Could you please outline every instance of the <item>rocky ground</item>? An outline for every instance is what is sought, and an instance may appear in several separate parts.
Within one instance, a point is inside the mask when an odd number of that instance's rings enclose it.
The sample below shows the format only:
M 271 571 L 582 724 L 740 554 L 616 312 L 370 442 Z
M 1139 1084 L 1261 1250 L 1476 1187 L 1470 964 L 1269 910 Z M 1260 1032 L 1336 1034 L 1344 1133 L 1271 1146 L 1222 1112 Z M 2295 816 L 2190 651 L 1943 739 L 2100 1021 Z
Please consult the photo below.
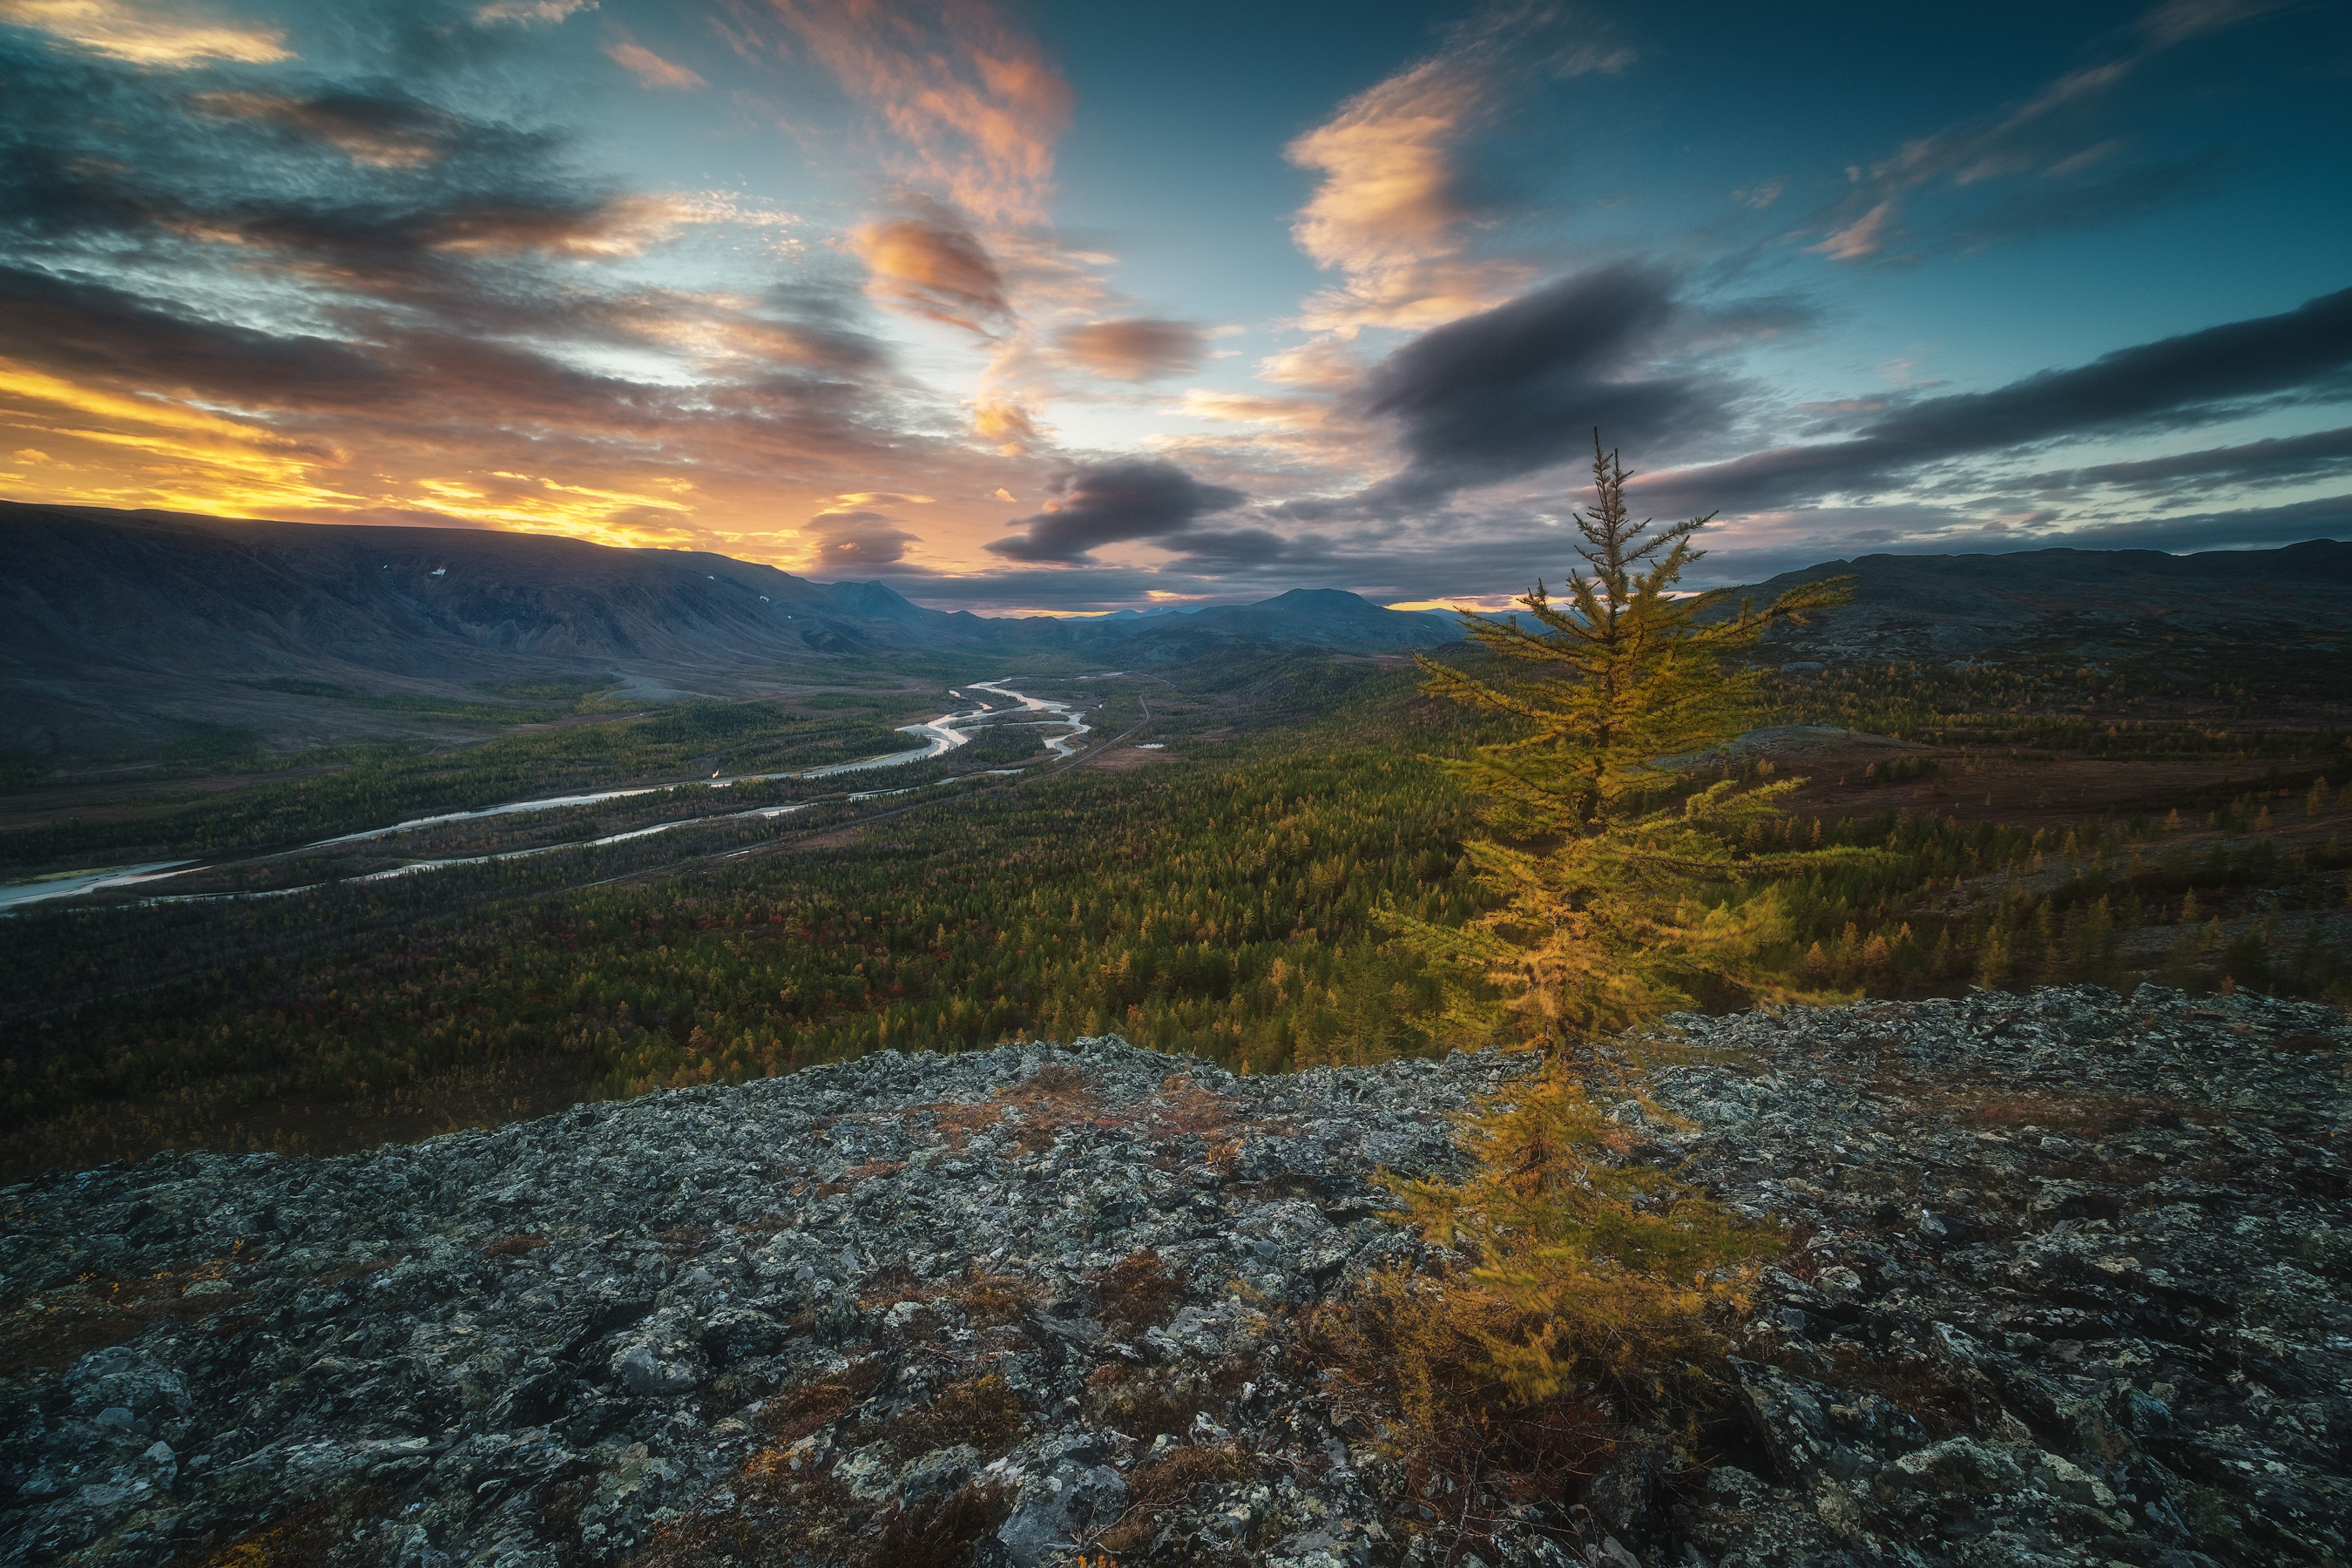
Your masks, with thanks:
M 1298 1325 L 1374 1266 L 1447 1263 L 1383 1219 L 1376 1171 L 1434 1174 L 1458 1161 L 1447 1117 L 1521 1068 L 1493 1056 L 1244 1079 L 1106 1039 L 940 1058 L 887 1055 L 735 1089 L 695 1089 L 338 1160 L 190 1155 L 46 1178 L 1 1192 L 0 1550 L 11 1563 L 396 1564 L 396 1568 L 1075 1563 L 1616 1564 L 2125 1563 L 2147 1568 L 2352 1561 L 2352 1331 L 2345 1020 L 2321 1008 L 2144 990 L 2129 1000 L 2091 989 L 1675 1022 L 1681 1044 L 1614 1063 L 1627 1157 L 1676 1164 L 1733 1205 L 1787 1222 L 1790 1247 L 1736 1324 L 1722 1408 L 1707 1422 L 1627 1436 L 1598 1471 L 1488 1497 L 1400 1461 L 1389 1422 L 1335 1398 Z

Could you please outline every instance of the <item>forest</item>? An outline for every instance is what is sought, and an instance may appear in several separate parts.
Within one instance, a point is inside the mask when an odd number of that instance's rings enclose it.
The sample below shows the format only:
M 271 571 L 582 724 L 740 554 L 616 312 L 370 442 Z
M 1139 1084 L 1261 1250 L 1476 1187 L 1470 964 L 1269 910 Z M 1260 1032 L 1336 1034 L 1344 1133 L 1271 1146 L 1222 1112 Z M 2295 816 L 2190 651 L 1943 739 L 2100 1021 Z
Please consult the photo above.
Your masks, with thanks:
M 1252 1073 L 1450 1048 L 1434 982 L 1388 933 L 1383 910 L 1446 924 L 1480 907 L 1460 850 L 1475 812 L 1446 765 L 1483 731 L 1423 694 L 1410 667 L 1297 652 L 1093 684 L 1049 675 L 1024 688 L 1098 704 L 1097 744 L 1123 731 L 1160 750 L 1105 748 L 1073 766 L 1037 766 L 1037 741 L 1003 731 L 956 772 L 945 760 L 856 792 L 780 780 L 738 803 L 805 801 L 792 815 L 709 822 L 661 837 L 370 881 L 343 874 L 287 897 L 42 909 L 1 921 L 0 1176 L 187 1147 L 331 1152 L 664 1088 L 750 1078 L 879 1049 L 940 1050 L 1108 1032 Z M 1905 997 L 2073 981 L 2270 990 L 2352 1002 L 2350 736 L 2325 722 L 2254 728 L 2168 700 L 2129 712 L 2107 677 L 2048 670 L 1958 673 L 1888 667 L 1780 675 L 1769 719 L 1799 752 L 1731 751 L 1718 771 L 1808 778 L 1769 836 L 1790 846 L 1871 846 L 1875 858 L 1817 871 L 1785 889 L 1796 931 L 1780 963 L 1816 991 Z M 497 796 L 502 788 L 625 777 L 629 769 L 744 767 L 892 748 L 887 700 L 840 709 L 866 731 L 770 704 L 682 705 L 643 721 L 494 740 L 459 769 L 377 759 L 188 808 L 172 831 L 257 845 Z M 488 841 L 499 855 L 583 828 L 504 823 Z M 675 789 L 625 804 L 641 823 L 709 790 Z

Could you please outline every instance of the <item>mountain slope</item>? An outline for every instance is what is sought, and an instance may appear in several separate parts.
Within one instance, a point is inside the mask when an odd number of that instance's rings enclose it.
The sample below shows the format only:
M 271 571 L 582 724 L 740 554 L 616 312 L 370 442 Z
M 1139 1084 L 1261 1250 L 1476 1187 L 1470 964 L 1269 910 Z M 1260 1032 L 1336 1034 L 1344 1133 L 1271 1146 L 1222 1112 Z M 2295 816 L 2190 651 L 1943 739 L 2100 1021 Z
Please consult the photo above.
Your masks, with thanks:
M 2325 1006 L 2144 988 L 2129 998 L 2093 988 L 1675 1020 L 1696 1048 L 1639 1068 L 1607 1159 L 1668 1170 L 1789 1229 L 1747 1309 L 1718 1323 L 1728 1355 L 1623 1403 L 1581 1397 L 1493 1415 L 1476 1447 L 1412 1424 L 1379 1369 L 1381 1318 L 1353 1313 L 1376 1269 L 1442 1290 L 1465 1261 L 1392 1222 L 1380 1177 L 1457 1174 L 1453 1119 L 1530 1063 L 1496 1053 L 1244 1077 L 1106 1037 L 948 1055 L 883 1053 L 738 1086 L 712 1085 L 331 1160 L 197 1152 L 43 1176 L 8 1189 L 0 1250 L 0 1557 L 28 1567 L 142 1568 L 163 1560 L 735 1568 L 1056 1567 L 1078 1554 L 1216 1568 L 1386 1568 L 1442 1562 L 1643 1563 L 2203 1564 L 2341 1563 L 2347 1552 L 2346 1157 L 2345 1022 Z
M 1956 659 L 2007 649 L 2021 652 L 2066 650 L 2085 658 L 2116 657 L 2146 650 L 2176 637 L 2285 645 L 2330 642 L 2352 619 L 2352 543 L 2319 539 L 2273 550 L 2218 552 L 2179 556 L 2145 550 L 2102 552 L 2060 548 L 1997 555 L 1873 556 L 1830 562 L 1781 574 L 1745 591 L 1761 603 L 1797 584 L 1849 574 L 1857 578 L 1854 603 L 1771 640 L 1782 656 L 1823 660 Z

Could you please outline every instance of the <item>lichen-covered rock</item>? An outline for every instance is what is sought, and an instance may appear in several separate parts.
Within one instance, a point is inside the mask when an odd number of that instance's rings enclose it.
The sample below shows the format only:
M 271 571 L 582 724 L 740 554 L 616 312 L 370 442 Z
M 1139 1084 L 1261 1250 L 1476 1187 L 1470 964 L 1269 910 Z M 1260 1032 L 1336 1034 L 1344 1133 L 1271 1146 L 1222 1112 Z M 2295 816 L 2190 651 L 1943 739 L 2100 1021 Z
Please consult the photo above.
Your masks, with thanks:
M 2351 1030 L 2325 1009 L 2144 991 L 2129 999 L 2089 990 L 1672 1021 L 1683 1047 L 1612 1065 L 1641 1084 L 1615 1109 L 1632 1157 L 1672 1165 L 1741 1210 L 1786 1221 L 1791 1244 L 1737 1325 L 1721 1412 L 1705 1430 L 1632 1431 L 1592 1478 L 1557 1477 L 1550 1500 L 1479 1500 L 1475 1538 L 1423 1517 L 1388 1417 L 1337 1409 L 1295 1326 L 1378 1264 L 1444 1260 L 1388 1221 L 1375 1174 L 1459 1172 L 1449 1117 L 1525 1067 L 1493 1056 L 1247 1079 L 1108 1039 L 942 1057 L 882 1056 L 740 1087 L 689 1090 L 338 1160 L 194 1154 L 43 1179 L 1 1192 L 0 1558 L 33 1565 L 197 1564 L 227 1548 L 357 1568 L 679 1568 L 686 1563 L 1061 1565 L 1115 1543 L 1119 1563 L 1218 1563 L 1544 1565 L 2063 1564 L 2070 1568 L 2345 1563 L 2352 1446 L 2352 1212 L 2342 1151 Z

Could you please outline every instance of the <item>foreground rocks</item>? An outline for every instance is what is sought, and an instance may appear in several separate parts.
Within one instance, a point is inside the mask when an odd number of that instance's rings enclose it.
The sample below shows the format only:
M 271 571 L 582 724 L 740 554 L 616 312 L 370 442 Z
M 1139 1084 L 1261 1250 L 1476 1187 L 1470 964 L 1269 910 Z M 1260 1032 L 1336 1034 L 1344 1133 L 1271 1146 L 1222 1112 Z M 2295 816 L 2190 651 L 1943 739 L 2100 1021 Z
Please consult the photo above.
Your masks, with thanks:
M 1445 1265 L 1381 1217 L 1376 1171 L 1439 1174 L 1455 1166 L 1449 1117 L 1521 1067 L 1491 1056 L 1244 1080 L 1108 1039 L 941 1058 L 884 1056 L 735 1089 L 697 1089 L 336 1161 L 192 1155 L 41 1180 L 1 1192 L 8 1369 L 0 1390 L 0 1553 L 23 1563 L 323 1563 L 422 1567 L 629 1563 L 1048 1564 L 1108 1550 L 1124 1563 L 1663 1564 L 2344 1563 L 2352 1496 L 2352 1215 L 2342 1149 L 2351 1031 L 2325 1009 L 2144 991 L 2129 1001 L 2094 990 L 1676 1022 L 1681 1046 L 1617 1063 L 1627 1157 L 1681 1164 L 1728 1203 L 1788 1222 L 1791 1247 L 1736 1324 L 1730 1394 L 1708 1426 L 1630 1435 L 1601 1473 L 1516 1496 L 1423 1498 L 1385 1422 L 1335 1407 L 1298 1324 L 1371 1267 Z

